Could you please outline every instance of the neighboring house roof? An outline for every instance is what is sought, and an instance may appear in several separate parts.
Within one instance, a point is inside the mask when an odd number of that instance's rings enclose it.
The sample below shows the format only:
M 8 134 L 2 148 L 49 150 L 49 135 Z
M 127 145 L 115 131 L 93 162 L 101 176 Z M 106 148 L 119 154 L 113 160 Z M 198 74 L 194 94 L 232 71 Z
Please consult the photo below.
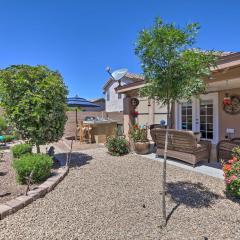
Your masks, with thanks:
M 140 81 L 144 79 L 144 76 L 139 74 L 132 73 L 128 73 L 123 77 L 130 79 L 134 82 L 136 82 Z M 113 83 L 111 82 L 113 82 L 115 81 L 111 78 L 109 78 L 107 82 L 106 82 L 103 87 L 104 93 L 108 87 Z
M 239 53 L 240 52 L 228 52 L 224 51 L 226 52 L 221 52 L 218 54 L 220 57 L 224 57 L 228 56 Z
M 134 83 L 127 84 L 123 86 L 120 86 L 114 89 L 119 93 L 124 93 L 131 90 L 138 89 L 144 86 L 145 82 L 144 78 L 143 80 L 136 82 L 132 82 Z
M 136 81 L 143 80 L 144 78 L 144 76 L 140 74 L 132 73 L 128 73 L 124 76 L 131 79 L 132 79 Z
M 96 99 L 91 99 L 88 101 L 92 102 L 105 101 L 105 99 L 103 98 L 94 98 Z
M 193 48 L 194 49 L 190 49 L 193 51 L 205 53 L 213 52 L 214 55 L 219 57 L 220 59 L 223 58 L 236 54 L 240 53 L 239 52 L 225 51 L 212 51 L 199 49 Z
M 219 57 L 219 59 L 217 63 L 217 67 L 213 69 L 212 70 L 213 73 L 225 70 L 225 69 L 229 69 L 237 67 L 240 67 L 240 52 L 216 52 L 216 56 L 217 54 Z M 120 86 L 114 89 L 119 93 L 122 93 L 143 87 L 145 83 L 144 78 L 141 74 L 142 78 L 142 79 L 136 82 L 131 83 L 123 86 Z

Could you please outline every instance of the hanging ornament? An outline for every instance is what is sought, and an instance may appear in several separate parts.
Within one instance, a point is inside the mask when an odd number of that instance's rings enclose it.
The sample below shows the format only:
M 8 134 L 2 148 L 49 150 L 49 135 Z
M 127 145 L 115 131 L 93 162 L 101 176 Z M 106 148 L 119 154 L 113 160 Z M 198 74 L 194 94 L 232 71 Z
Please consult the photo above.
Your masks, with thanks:
M 228 93 L 226 93 L 224 99 L 223 100 L 223 104 L 224 106 L 231 105 L 231 98 Z M 228 80 L 226 80 L 226 89 L 228 89 Z
M 131 98 L 131 106 L 136 107 L 139 105 L 139 100 L 136 98 Z
M 223 98 L 223 103 L 226 107 L 226 105 L 231 105 L 231 98 L 228 93 L 226 93 L 224 99 Z

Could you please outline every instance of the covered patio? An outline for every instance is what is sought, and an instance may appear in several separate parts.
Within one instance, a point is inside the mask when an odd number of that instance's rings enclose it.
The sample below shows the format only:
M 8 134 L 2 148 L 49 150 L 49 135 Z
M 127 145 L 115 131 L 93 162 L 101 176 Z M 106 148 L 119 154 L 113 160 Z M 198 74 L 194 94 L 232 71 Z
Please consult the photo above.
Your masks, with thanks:
M 201 135 L 201 140 L 206 140 L 212 142 L 211 162 L 216 162 L 217 158 L 217 144 L 223 140 L 228 143 L 232 139 L 240 137 L 240 56 L 240 52 L 224 52 L 219 60 L 216 68 L 212 69 L 212 73 L 211 77 L 205 80 L 207 88 L 205 94 L 203 94 L 198 98 L 193 97 L 190 101 L 180 100 L 173 105 L 171 114 L 172 116 L 172 123 L 170 123 L 173 129 L 186 131 L 199 132 Z M 116 89 L 118 93 L 123 93 L 127 96 L 124 100 L 124 131 L 126 136 L 130 125 L 135 122 L 141 125 L 146 125 L 159 124 L 161 119 L 167 121 L 166 110 L 166 106 L 161 106 L 153 100 L 145 99 L 138 96 L 139 89 L 143 87 L 145 83 L 143 79 L 143 81 L 136 83 L 123 86 Z M 131 104 L 132 98 L 136 98 L 139 100 L 139 104 L 135 109 Z M 137 111 L 137 115 L 133 116 L 133 111 Z

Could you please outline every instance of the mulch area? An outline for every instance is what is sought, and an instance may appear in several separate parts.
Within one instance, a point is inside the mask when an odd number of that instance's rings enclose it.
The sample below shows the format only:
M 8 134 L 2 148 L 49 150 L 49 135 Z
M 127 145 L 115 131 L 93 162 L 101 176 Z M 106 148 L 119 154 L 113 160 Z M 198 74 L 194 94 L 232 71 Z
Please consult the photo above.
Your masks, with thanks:
M 11 154 L 9 150 L 5 150 L 7 151 L 4 151 L 3 157 L 0 161 L 0 204 L 3 203 L 7 202 L 7 201 L 15 198 L 20 195 L 25 194 L 25 193 L 27 186 L 25 185 L 20 185 L 16 180 L 16 175 L 14 170 L 12 166 L 12 162 L 13 160 Z M 54 172 L 56 168 L 59 168 L 58 164 L 54 164 L 52 172 Z M 32 186 L 31 184 L 31 189 L 35 188 L 38 184 L 33 184 Z
M 12 162 L 12 158 L 10 153 L 9 152 L 5 152 L 2 159 L 0 161 L 0 203 L 3 203 L 16 197 L 22 194 L 26 190 L 26 186 L 18 184 L 16 180 L 16 175 L 14 170 L 12 166 L 11 167 Z

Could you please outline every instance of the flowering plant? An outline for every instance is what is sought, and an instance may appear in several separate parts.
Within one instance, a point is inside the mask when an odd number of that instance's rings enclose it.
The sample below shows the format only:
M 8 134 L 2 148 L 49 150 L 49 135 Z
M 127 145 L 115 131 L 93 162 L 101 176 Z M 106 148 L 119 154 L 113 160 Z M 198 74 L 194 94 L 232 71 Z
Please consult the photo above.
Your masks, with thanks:
M 136 124 L 132 126 L 129 131 L 129 136 L 133 141 L 134 142 L 146 142 L 148 141 L 147 134 L 147 127 L 145 126 L 140 126 Z
M 128 141 L 124 138 L 119 136 L 114 136 L 112 137 L 108 137 L 106 145 L 107 148 L 109 153 L 114 156 L 120 156 L 128 153 L 129 151 L 129 145 Z
M 239 156 L 235 154 L 235 151 L 240 151 L 240 150 L 239 146 L 237 150 L 236 147 L 233 152 L 233 157 L 227 163 L 223 163 L 223 169 L 226 186 L 227 191 L 232 195 L 237 196 L 235 197 L 240 197 L 240 160 Z

